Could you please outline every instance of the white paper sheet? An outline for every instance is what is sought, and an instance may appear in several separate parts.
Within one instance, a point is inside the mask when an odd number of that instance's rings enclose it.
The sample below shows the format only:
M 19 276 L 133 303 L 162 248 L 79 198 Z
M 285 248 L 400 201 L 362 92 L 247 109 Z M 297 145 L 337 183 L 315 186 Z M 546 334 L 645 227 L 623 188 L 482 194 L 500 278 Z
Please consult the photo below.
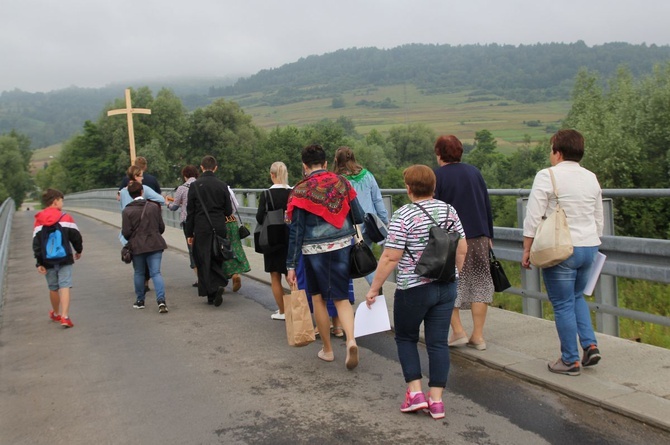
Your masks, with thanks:
M 391 330 L 389 316 L 384 295 L 379 295 L 376 299 L 375 303 L 369 309 L 365 302 L 360 303 L 356 310 L 354 324 L 354 337 L 356 338 L 376 333 L 387 331 Z
M 606 259 L 606 255 L 602 254 L 601 252 L 597 252 L 591 272 L 591 275 L 584 291 L 584 294 L 590 296 L 593 294 L 597 281 L 600 275 L 604 265 Z

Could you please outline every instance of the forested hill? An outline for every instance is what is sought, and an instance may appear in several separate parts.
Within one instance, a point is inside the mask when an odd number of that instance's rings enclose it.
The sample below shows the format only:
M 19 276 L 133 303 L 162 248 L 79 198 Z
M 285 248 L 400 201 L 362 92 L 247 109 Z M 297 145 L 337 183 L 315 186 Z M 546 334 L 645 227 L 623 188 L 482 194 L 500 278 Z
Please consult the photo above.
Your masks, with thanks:
M 15 130 L 30 137 L 32 149 L 65 141 L 81 129 L 86 120 L 96 120 L 106 105 L 116 99 L 124 97 L 124 88 L 147 86 L 156 92 L 163 88 L 169 88 L 177 94 L 187 108 L 192 109 L 207 105 L 211 102 L 207 92 L 212 86 L 229 85 L 237 79 L 222 77 L 217 79 L 209 78 L 147 80 L 125 83 L 114 83 L 101 88 L 81 88 L 74 86 L 44 93 L 32 93 L 19 90 L 5 91 L 0 94 L 0 135 Z
M 233 96 L 258 92 L 265 92 L 264 101 L 272 105 L 298 101 L 319 95 L 323 96 L 349 90 L 374 86 L 413 83 L 426 94 L 471 89 L 475 89 L 522 102 L 533 102 L 541 100 L 568 99 L 577 73 L 581 67 L 597 72 L 604 78 L 610 78 L 621 64 L 627 65 L 634 76 L 650 72 L 654 65 L 670 60 L 670 47 L 611 43 L 590 47 L 581 41 L 570 44 L 556 43 L 514 46 L 493 44 L 460 46 L 412 44 L 384 50 L 375 48 L 345 49 L 319 56 L 310 56 L 274 69 L 264 70 L 250 77 L 238 80 L 233 86 L 213 90 L 212 95 Z
M 655 65 L 670 61 L 670 46 L 611 43 L 590 47 L 581 41 L 570 44 L 557 43 L 515 46 L 494 44 L 461 46 L 410 44 L 384 50 L 375 48 L 345 49 L 318 56 L 310 56 L 274 69 L 264 70 L 235 82 L 229 78 L 191 80 L 145 81 L 96 89 L 75 87 L 46 93 L 29 93 L 18 90 L 1 92 L 0 97 L 0 135 L 15 130 L 30 137 L 32 148 L 46 146 L 66 140 L 81 129 L 85 120 L 96 120 L 106 104 L 123 95 L 123 89 L 129 85 L 135 88 L 147 86 L 156 92 L 165 87 L 170 88 L 189 110 L 207 105 L 219 97 L 239 101 L 242 106 L 264 103 L 274 106 L 320 97 L 333 97 L 346 91 L 385 85 L 414 84 L 425 94 L 471 90 L 524 102 L 569 98 L 576 74 L 582 67 L 598 73 L 603 79 L 610 78 L 619 66 L 627 65 L 633 76 L 650 73 Z

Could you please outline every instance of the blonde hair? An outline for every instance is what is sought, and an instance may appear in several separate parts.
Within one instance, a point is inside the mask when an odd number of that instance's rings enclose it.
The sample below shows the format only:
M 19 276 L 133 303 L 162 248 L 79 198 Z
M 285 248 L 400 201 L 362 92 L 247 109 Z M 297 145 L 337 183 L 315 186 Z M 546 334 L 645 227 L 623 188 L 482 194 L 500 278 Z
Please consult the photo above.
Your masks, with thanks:
M 282 161 L 277 161 L 272 164 L 270 168 L 270 173 L 274 175 L 277 179 L 281 181 L 282 184 L 288 185 L 288 173 L 286 165 Z

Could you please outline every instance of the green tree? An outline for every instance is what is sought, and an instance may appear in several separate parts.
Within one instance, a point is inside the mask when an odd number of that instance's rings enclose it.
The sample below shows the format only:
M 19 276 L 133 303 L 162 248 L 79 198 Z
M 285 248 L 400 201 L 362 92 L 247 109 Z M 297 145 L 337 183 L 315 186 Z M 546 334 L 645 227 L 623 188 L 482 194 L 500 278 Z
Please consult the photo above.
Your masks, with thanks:
M 667 123 L 670 119 L 670 63 L 655 69 L 654 74 L 636 82 L 627 68 L 620 68 L 615 77 L 608 81 L 609 90 L 603 93 L 598 75 L 582 71 L 578 76 L 575 85 L 573 106 L 566 119 L 565 125 L 579 130 L 585 137 L 586 147 L 582 165 L 596 173 L 603 188 L 666 188 L 670 186 L 669 174 L 668 145 L 670 134 Z M 670 233 L 670 202 L 666 199 L 630 199 L 616 198 L 614 202 L 616 234 L 645 237 L 667 237 Z
M 256 167 L 257 160 L 261 158 L 261 148 L 265 136 L 263 132 L 253 125 L 251 116 L 244 113 L 239 104 L 222 99 L 218 99 L 208 106 L 197 110 L 191 116 L 190 128 L 191 162 L 198 164 L 203 156 L 209 154 L 217 158 L 219 165 L 219 175 L 233 187 L 247 187 L 266 186 L 266 173 Z
M 9 197 L 13 198 L 17 209 L 22 204 L 26 196 L 33 188 L 33 184 L 27 168 L 28 163 L 21 149 L 21 144 L 25 141 L 21 136 L 16 133 L 11 133 L 13 134 L 0 136 L 0 200 L 3 201 Z
M 338 96 L 333 97 L 332 102 L 332 108 L 344 108 L 346 105 L 346 103 L 343 97 L 338 95 Z
M 294 184 L 302 179 L 301 149 L 305 146 L 304 136 L 298 128 L 293 126 L 287 126 L 282 128 L 277 127 L 270 132 L 267 138 L 264 142 L 264 149 L 262 152 L 262 160 L 257 167 L 264 173 L 260 176 L 262 180 L 260 186 L 265 187 L 271 185 L 269 175 L 269 169 L 272 163 L 276 161 L 281 161 L 286 164 L 289 174 L 289 184 Z
M 158 152 L 167 164 L 171 166 L 170 171 L 164 173 L 172 176 L 177 170 L 177 176 L 189 157 L 189 149 L 187 142 L 189 123 L 187 111 L 182 102 L 171 90 L 163 88 L 159 91 L 151 106 L 152 112 L 149 122 L 152 134 L 152 139 L 158 143 Z M 153 174 L 157 175 L 154 165 L 157 160 L 147 157 L 151 160 L 150 169 Z M 169 178 L 160 176 L 160 179 L 166 180 Z
M 436 138 L 435 132 L 424 124 L 419 123 L 405 126 L 394 126 L 389 130 L 389 134 L 386 140 L 387 157 L 398 165 L 403 167 L 415 164 L 424 164 L 430 166 L 434 166 L 436 162 L 434 151 L 434 145 Z

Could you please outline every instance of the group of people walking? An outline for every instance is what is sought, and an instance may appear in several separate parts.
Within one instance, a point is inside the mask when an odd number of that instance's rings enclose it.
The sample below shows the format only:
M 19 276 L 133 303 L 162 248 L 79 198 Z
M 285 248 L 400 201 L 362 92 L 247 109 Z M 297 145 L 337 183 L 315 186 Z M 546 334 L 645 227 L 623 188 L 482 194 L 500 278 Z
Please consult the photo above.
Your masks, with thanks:
M 270 274 L 272 292 L 279 309 L 270 316 L 277 321 L 285 319 L 283 275 L 290 286 L 302 285 L 311 299 L 316 325 L 323 344 L 316 357 L 332 363 L 336 356 L 330 338 L 331 319 L 335 313 L 346 339 L 345 368 L 354 369 L 359 363 L 359 349 L 354 336 L 354 314 L 351 295 L 350 254 L 355 226 L 363 223 L 365 213 L 373 213 L 389 227 L 376 271 L 365 278 L 371 286 L 365 297 L 367 306 L 375 305 L 387 278 L 396 270 L 396 289 L 393 301 L 395 339 L 402 370 L 407 386 L 401 412 L 427 411 L 435 420 L 446 416 L 442 398 L 450 367 L 449 347 L 467 346 L 482 352 L 487 349 L 484 330 L 488 304 L 492 302 L 494 290 L 490 272 L 489 253 L 493 246 L 493 214 L 484 178 L 476 168 L 461 162 L 464 147 L 452 134 L 438 138 L 434 147 L 437 168 L 414 164 L 403 171 L 403 179 L 410 202 L 395 211 L 389 221 L 375 177 L 358 163 L 350 147 L 339 147 L 334 156 L 334 171 L 329 171 L 326 151 L 319 145 L 304 146 L 301 153 L 303 178 L 291 189 L 285 163 L 274 162 L 268 172 L 273 185 L 261 195 L 255 220 L 262 225 L 270 210 L 284 210 L 286 224 L 273 248 L 263 251 L 265 271 Z M 578 165 L 584 153 L 584 139 L 576 130 L 561 130 L 551 138 L 550 168 L 538 172 L 531 191 L 524 227 L 523 267 L 530 267 L 529 254 L 538 224 L 559 201 L 566 214 L 574 246 L 574 254 L 561 263 L 541 270 L 554 312 L 561 345 L 561 357 L 547 366 L 551 372 L 577 376 L 583 367 L 593 366 L 601 359 L 583 292 L 599 245 L 603 223 L 601 191 L 595 175 Z M 221 305 L 224 289 L 235 275 L 250 270 L 239 239 L 234 198 L 228 186 L 216 177 L 218 166 L 213 156 L 205 156 L 200 164 L 201 175 L 193 165 L 182 169 L 183 182 L 168 207 L 180 211 L 180 220 L 188 246 L 191 266 L 196 271 L 198 294 L 215 306 Z M 123 209 L 121 234 L 133 252 L 135 307 L 144 307 L 147 278 L 153 280 L 159 312 L 168 312 L 160 269 L 161 256 L 166 244 L 161 235 L 164 230 L 159 200 L 142 181 L 143 169 L 132 167 L 128 171 L 129 183 L 119 193 Z M 423 276 L 415 271 L 428 243 L 430 228 L 437 224 L 457 234 L 454 281 L 441 281 Z M 424 393 L 418 347 L 421 323 L 424 327 L 429 361 L 428 393 Z M 218 235 L 230 240 L 235 259 L 226 261 L 213 253 Z M 469 335 L 464 329 L 459 312 L 470 308 L 474 325 Z M 67 316 L 67 307 L 60 311 L 55 304 L 50 317 Z M 72 237 L 77 255 L 81 254 L 81 241 Z M 54 279 L 47 277 L 51 293 L 56 285 Z M 551 169 L 558 183 L 557 188 L 549 179 Z M 363 240 L 371 246 L 372 240 L 363 232 Z M 584 351 L 580 362 L 578 344 Z M 49 209 L 49 222 L 56 214 Z

